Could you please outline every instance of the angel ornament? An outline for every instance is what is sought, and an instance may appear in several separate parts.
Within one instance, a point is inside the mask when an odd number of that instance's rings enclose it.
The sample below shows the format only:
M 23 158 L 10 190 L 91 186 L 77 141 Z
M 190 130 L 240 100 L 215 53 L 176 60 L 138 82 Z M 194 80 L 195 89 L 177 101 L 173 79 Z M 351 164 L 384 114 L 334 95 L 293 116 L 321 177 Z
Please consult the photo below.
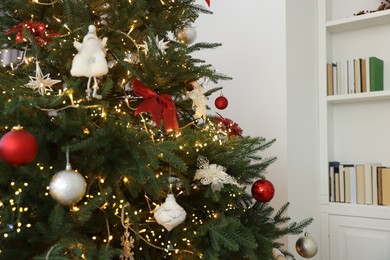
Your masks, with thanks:
M 82 43 L 74 41 L 74 46 L 78 51 L 74 58 L 72 63 L 72 67 L 70 72 L 72 76 L 79 77 L 88 77 L 88 80 L 86 92 L 86 96 L 89 100 L 91 97 L 95 98 L 100 99 L 103 97 L 97 93 L 98 89 L 99 89 L 96 78 L 108 74 L 108 66 L 107 62 L 105 58 L 106 52 L 105 48 L 107 40 L 106 36 L 102 40 L 97 37 L 96 32 L 96 28 L 93 24 L 88 27 L 88 33 L 83 39 Z M 92 86 L 93 92 L 90 87 L 92 77 L 94 81 L 94 85 Z

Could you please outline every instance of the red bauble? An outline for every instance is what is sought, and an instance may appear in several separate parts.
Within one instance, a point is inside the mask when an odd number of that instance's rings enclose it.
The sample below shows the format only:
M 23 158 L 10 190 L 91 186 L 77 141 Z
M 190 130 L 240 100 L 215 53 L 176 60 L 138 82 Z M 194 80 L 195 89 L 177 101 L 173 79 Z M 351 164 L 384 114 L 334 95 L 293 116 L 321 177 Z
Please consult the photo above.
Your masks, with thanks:
M 214 103 L 215 103 L 216 108 L 217 108 L 221 110 L 225 109 L 228 105 L 228 100 L 223 96 L 218 96 L 220 97 L 216 98 Z
M 270 181 L 261 179 L 262 180 L 258 180 L 253 184 L 251 189 L 252 195 L 257 201 L 262 202 L 267 202 L 271 200 L 273 198 L 275 191 L 273 184 Z
M 14 166 L 17 166 L 30 163 L 34 160 L 37 154 L 38 148 L 38 142 L 32 134 L 25 130 L 14 130 L 7 133 L 1 138 L 0 143 L 0 157 L 6 162 Z

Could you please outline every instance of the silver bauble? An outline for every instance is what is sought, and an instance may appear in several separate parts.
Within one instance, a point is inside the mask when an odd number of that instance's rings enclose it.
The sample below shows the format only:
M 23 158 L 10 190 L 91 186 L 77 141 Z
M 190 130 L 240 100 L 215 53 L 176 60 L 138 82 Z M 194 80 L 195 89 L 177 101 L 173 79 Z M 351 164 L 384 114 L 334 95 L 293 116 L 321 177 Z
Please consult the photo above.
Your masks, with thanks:
M 79 173 L 67 169 L 59 172 L 54 175 L 51 180 L 49 187 L 50 187 L 49 191 L 51 196 L 56 200 L 62 204 L 68 206 L 70 206 L 78 202 L 82 199 L 85 194 L 86 190 L 86 182 L 83 176 Z
M 196 30 L 192 27 L 188 26 L 184 26 L 186 27 L 183 27 L 176 32 L 176 37 L 178 41 L 184 44 L 189 45 L 196 41 L 197 34 Z
M 304 236 L 299 238 L 296 242 L 296 250 L 300 256 L 304 257 L 305 258 L 310 258 L 316 255 L 318 250 L 318 247 L 315 241 L 312 237 L 309 236 L 309 234 L 305 232 Z

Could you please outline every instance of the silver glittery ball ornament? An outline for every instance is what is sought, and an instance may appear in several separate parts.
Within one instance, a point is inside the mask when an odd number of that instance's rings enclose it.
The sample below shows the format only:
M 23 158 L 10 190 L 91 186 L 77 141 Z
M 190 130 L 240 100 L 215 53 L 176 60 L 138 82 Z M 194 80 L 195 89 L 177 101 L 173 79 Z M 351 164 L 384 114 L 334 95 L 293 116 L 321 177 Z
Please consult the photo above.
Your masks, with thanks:
M 50 181 L 49 190 L 51 197 L 63 205 L 70 206 L 80 201 L 84 196 L 86 192 L 86 182 L 84 178 L 81 174 L 76 172 L 72 170 L 70 166 L 67 166 L 66 169 L 55 174 Z
M 306 232 L 305 231 L 304 236 L 300 237 L 296 242 L 296 250 L 300 256 L 304 257 L 305 258 L 310 258 L 316 255 L 318 250 L 318 247 L 314 239 Z
M 197 36 L 197 32 L 196 31 L 193 27 L 189 26 L 185 26 L 176 31 L 176 37 L 178 41 L 184 44 L 189 45 L 195 42 Z

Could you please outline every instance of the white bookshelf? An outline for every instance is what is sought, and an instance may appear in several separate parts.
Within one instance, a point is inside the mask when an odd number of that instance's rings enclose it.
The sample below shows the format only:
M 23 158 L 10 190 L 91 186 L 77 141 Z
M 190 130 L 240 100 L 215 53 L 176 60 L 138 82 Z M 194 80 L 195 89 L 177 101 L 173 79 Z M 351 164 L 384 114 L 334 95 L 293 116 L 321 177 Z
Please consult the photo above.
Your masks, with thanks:
M 337 33 L 355 30 L 358 30 L 366 28 L 379 26 L 389 24 L 390 22 L 390 9 L 385 10 L 378 12 L 370 13 L 362 15 L 355 16 L 328 21 L 326 23 L 327 31 L 333 33 Z
M 388 100 L 390 103 L 390 90 L 386 90 L 382 91 L 379 91 L 362 93 L 350 94 L 338 95 L 328 96 L 326 101 L 330 104 L 340 104 L 344 103 L 361 102 L 368 102 L 373 101 Z
M 390 166 L 390 53 L 383 47 L 390 42 L 390 9 L 362 15 L 354 16 L 360 10 L 375 10 L 380 3 L 376 1 L 352 0 L 317 0 L 318 7 L 318 76 L 319 98 L 320 171 L 321 191 L 321 260 L 343 260 L 347 259 L 362 260 L 368 259 L 375 260 L 390 259 L 390 207 L 384 206 L 362 205 L 329 202 L 329 184 L 328 161 L 336 161 L 351 164 L 374 162 L 380 162 L 386 166 Z M 384 91 L 353 94 L 327 96 L 327 89 L 326 64 L 350 59 L 371 57 L 375 56 L 384 60 Z

